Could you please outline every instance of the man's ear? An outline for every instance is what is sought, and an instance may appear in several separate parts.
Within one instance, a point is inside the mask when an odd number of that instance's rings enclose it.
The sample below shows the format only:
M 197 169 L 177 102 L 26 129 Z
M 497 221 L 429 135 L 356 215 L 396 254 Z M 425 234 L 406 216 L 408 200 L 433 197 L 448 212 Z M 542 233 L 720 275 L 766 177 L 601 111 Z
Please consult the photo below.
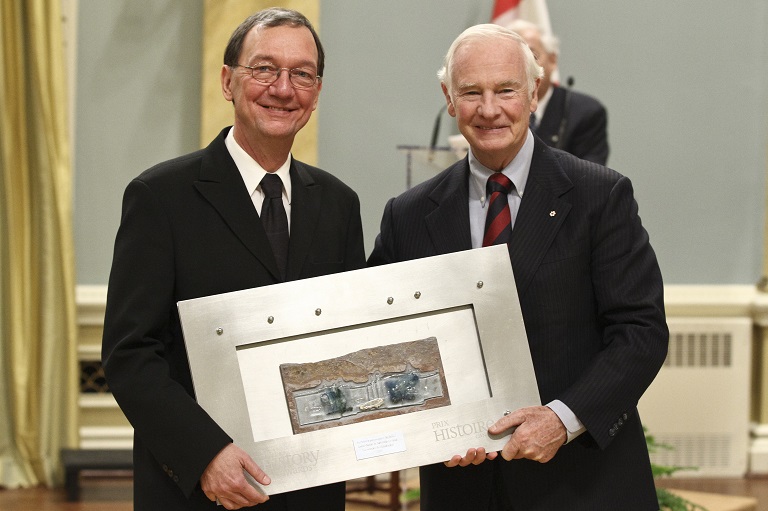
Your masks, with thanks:
M 536 111 L 538 106 L 538 90 L 540 86 L 541 82 L 541 78 L 537 78 L 535 82 L 534 91 L 533 89 L 530 107 L 530 112 L 532 113 Z
M 322 89 L 322 80 L 320 80 L 317 84 L 317 92 L 312 109 L 312 111 L 315 111 L 318 105 L 319 97 L 319 95 Z
M 220 77 L 221 83 L 222 93 L 224 97 L 227 101 L 233 101 L 233 94 L 231 89 L 232 73 L 232 67 L 223 64 L 221 71 Z
M 446 99 L 447 105 L 447 111 L 451 117 L 455 117 L 456 115 L 455 107 L 453 103 L 447 87 L 444 83 L 441 83 L 441 88 Z

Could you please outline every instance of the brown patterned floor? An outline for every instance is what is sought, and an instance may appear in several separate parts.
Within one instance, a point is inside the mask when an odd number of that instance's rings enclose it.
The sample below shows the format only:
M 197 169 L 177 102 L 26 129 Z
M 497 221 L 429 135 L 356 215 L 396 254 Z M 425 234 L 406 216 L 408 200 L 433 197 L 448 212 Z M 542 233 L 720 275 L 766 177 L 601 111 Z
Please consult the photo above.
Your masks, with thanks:
M 132 484 L 130 478 L 115 478 L 87 477 L 82 480 L 82 501 L 73 503 L 66 502 L 64 490 L 29 489 L 23 490 L 0 490 L 0 510 L 17 511 L 132 511 L 131 498 Z M 756 511 L 768 511 L 768 477 L 731 479 L 665 479 L 658 482 L 659 486 L 692 491 L 754 497 L 758 502 Z M 381 491 L 372 495 L 356 494 L 357 497 L 369 498 L 378 505 L 355 503 L 348 503 L 346 511 L 373 511 L 387 508 L 381 506 L 389 503 L 387 492 Z M 406 487 L 413 487 L 417 485 L 417 473 L 409 470 L 403 479 Z M 418 504 L 397 508 L 412 511 L 418 509 Z M 386 484 L 387 478 L 382 476 L 378 480 Z

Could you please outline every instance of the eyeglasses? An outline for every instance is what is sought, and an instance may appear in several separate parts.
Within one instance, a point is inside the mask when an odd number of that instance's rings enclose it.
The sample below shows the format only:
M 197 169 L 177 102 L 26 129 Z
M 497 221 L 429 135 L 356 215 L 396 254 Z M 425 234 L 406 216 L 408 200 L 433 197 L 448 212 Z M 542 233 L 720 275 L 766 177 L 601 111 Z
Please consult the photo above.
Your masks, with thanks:
M 253 78 L 257 81 L 264 84 L 272 84 L 278 79 L 281 71 L 284 70 L 288 71 L 289 80 L 294 88 L 299 89 L 307 89 L 313 87 L 322 77 L 317 75 L 311 71 L 299 68 L 290 69 L 288 68 L 279 68 L 270 64 L 260 64 L 256 66 L 236 65 L 230 67 L 240 67 L 249 69 Z

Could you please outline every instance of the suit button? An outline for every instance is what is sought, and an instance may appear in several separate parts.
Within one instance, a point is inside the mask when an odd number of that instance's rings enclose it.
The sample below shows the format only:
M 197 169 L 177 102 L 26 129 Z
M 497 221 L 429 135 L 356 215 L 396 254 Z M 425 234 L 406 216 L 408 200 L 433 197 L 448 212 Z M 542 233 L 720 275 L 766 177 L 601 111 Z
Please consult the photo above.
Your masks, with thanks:
M 617 428 L 613 427 L 609 429 L 609 436 L 614 437 L 616 433 L 616 429 Z
M 623 426 L 624 421 L 620 418 L 617 422 L 617 424 L 619 427 Z
M 623 419 L 626 420 L 628 419 L 628 414 L 626 413 L 625 412 L 622 416 Z
M 165 473 L 168 473 L 169 467 L 165 464 L 164 465 L 163 463 L 162 468 Z
M 173 481 L 177 483 L 179 482 L 179 480 L 178 476 L 173 476 Z
M 173 475 L 174 475 L 172 470 L 170 470 L 167 472 L 169 477 L 173 477 Z

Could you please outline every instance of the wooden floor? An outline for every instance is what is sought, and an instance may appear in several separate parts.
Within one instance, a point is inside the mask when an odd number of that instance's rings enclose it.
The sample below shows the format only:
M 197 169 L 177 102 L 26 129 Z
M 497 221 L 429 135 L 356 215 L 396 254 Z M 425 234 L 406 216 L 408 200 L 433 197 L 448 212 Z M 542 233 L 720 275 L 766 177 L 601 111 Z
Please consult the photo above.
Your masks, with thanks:
M 0 488 L 0 511 L 133 511 L 132 500 L 132 481 L 130 476 L 94 477 L 81 477 L 81 500 L 77 502 L 67 502 L 64 489 L 50 490 L 44 488 L 11 490 Z M 348 493 L 349 498 L 357 502 L 347 502 L 346 511 L 371 511 L 391 509 L 389 494 L 384 491 L 378 491 L 370 494 L 365 491 Z M 418 470 L 402 471 L 402 482 L 404 486 L 413 488 L 418 483 Z M 399 504 L 397 509 L 403 511 L 418 511 L 418 501 L 409 505 Z M 379 476 L 376 480 L 385 485 L 389 480 L 384 476 Z M 361 486 L 364 481 L 360 480 Z
M 21 490 L 0 490 L 0 510 L 17 511 L 133 511 L 131 500 L 132 484 L 130 478 L 113 478 L 87 477 L 82 480 L 82 498 L 80 502 L 66 502 L 64 490 L 29 489 Z M 730 479 L 665 479 L 658 482 L 658 486 L 701 492 L 715 493 L 756 498 L 758 502 L 756 511 L 768 511 L 768 476 L 758 478 Z M 347 503 L 346 511 L 373 511 L 384 508 L 372 505 Z M 379 503 L 386 503 L 386 494 L 380 493 L 369 497 Z M 405 510 L 417 510 L 418 504 L 399 508 Z M 413 484 L 413 477 L 406 478 L 406 486 Z

